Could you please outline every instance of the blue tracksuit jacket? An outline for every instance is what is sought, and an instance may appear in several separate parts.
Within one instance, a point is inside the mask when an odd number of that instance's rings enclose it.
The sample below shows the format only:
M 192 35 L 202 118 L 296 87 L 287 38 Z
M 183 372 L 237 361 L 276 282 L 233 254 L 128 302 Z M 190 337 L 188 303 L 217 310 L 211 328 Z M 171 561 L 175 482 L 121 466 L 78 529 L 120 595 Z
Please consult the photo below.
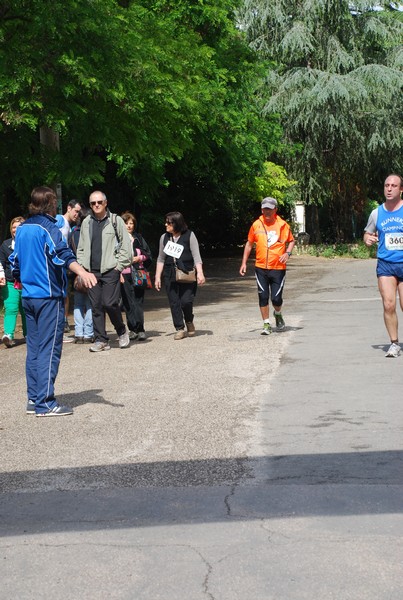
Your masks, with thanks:
M 22 298 L 58 298 L 66 295 L 67 283 L 66 268 L 77 259 L 71 249 L 67 246 L 54 218 L 49 215 L 40 214 L 29 218 L 17 228 L 15 240 L 15 248 L 9 259 L 13 275 L 17 280 L 23 283 Z

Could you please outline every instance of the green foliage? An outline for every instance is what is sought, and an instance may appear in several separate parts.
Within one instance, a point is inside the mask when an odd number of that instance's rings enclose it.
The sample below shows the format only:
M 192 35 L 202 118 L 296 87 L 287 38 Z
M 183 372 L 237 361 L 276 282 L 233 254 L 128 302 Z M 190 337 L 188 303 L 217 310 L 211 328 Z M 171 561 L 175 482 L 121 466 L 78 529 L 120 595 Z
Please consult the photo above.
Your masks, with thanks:
M 336 258 L 352 258 L 361 259 L 376 258 L 377 247 L 372 245 L 369 249 L 361 240 L 357 243 L 353 244 L 314 244 L 306 246 L 297 246 L 294 252 L 297 254 L 307 254 L 313 256 L 331 259 Z
M 285 168 L 268 161 L 266 161 L 263 166 L 261 175 L 257 176 L 255 181 L 256 183 L 257 201 L 267 196 L 274 197 L 277 201 L 278 199 L 280 206 L 284 200 L 285 192 L 298 183 L 296 181 L 288 178 Z
M 240 18 L 252 46 L 275 66 L 268 72 L 265 111 L 269 114 L 279 114 L 284 131 L 284 143 L 300 144 L 301 151 L 285 158 L 288 172 L 300 182 L 302 198 L 307 202 L 326 206 L 335 239 L 351 238 L 353 221 L 363 222 L 363 208 L 373 183 L 379 186 L 387 172 L 403 170 L 403 129 L 398 125 L 402 120 L 403 64 L 402 53 L 403 23 L 395 10 L 375 10 L 379 2 L 356 1 L 353 10 L 348 1 L 318 0 L 293 1 L 277 0 L 272 2 L 244 0 Z
M 117 210 L 136 207 L 146 222 L 155 224 L 156 208 L 181 206 L 198 225 L 212 209 L 214 216 L 229 217 L 234 208 L 241 205 L 266 157 L 275 150 L 281 135 L 278 117 L 262 116 L 262 84 L 266 68 L 245 42 L 244 34 L 236 27 L 234 15 L 238 0 L 121 0 L 63 0 L 16 0 L 0 1 L 0 150 L 5 159 L 0 164 L 0 192 L 5 210 L 15 200 L 23 204 L 32 185 L 61 181 L 66 197 L 84 197 L 93 186 L 103 183 Z M 40 147 L 38 131 L 44 125 L 60 135 L 60 152 Z M 213 234 L 222 235 L 222 228 Z
M 212 60 L 212 50 L 201 43 L 197 34 L 170 20 L 161 19 L 140 4 L 132 2 L 126 10 L 113 0 L 93 0 L 89 2 L 70 0 L 60 3 L 47 0 L 17 0 L 9 7 L 4 5 L 0 22 L 2 30 L 0 86 L 2 132 L 25 126 L 34 131 L 43 124 L 60 132 L 62 152 L 69 147 L 61 161 L 69 173 L 72 160 L 82 167 L 81 154 L 84 146 L 91 153 L 99 147 L 110 148 L 114 154 L 145 158 L 148 154 L 163 155 L 166 160 L 174 160 L 191 146 L 194 128 L 204 128 L 204 118 L 213 99 L 221 94 L 220 78 L 222 74 Z

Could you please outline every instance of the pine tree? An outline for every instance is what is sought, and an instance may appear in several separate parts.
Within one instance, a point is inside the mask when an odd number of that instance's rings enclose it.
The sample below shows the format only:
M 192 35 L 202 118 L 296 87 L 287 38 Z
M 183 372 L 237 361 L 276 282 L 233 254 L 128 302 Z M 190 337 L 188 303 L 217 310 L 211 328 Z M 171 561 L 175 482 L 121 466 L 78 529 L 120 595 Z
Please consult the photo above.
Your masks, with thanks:
M 358 1 L 352 3 L 342 0 L 244 0 L 239 19 L 252 47 L 270 61 L 271 67 L 267 75 L 266 113 L 279 113 L 286 143 L 299 145 L 300 149 L 285 161 L 289 171 L 300 183 L 301 195 L 306 203 L 325 207 L 333 240 L 351 239 L 356 234 L 360 236 L 368 194 L 373 197 L 373 185 L 382 183 L 386 173 L 403 170 L 402 92 L 403 88 L 403 23 L 393 3 Z

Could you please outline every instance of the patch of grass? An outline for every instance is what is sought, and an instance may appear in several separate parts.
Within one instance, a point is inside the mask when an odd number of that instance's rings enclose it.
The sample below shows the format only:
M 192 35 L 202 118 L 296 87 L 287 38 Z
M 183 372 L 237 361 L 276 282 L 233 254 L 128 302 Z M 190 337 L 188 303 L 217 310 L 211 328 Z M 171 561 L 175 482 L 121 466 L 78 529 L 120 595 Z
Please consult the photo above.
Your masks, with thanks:
M 375 245 L 369 248 L 362 241 L 352 244 L 343 243 L 335 244 L 326 244 L 301 246 L 297 245 L 293 252 L 300 255 L 307 254 L 313 256 L 328 258 L 330 259 L 335 258 L 353 258 L 362 259 L 375 258 L 376 256 L 377 246 Z

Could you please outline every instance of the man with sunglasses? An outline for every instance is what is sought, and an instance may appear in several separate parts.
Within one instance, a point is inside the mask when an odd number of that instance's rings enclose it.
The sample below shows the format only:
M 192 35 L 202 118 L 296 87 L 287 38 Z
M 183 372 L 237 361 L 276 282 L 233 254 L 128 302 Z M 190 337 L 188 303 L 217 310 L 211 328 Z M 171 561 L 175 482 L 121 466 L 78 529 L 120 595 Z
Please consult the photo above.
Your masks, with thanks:
M 106 351 L 110 349 L 109 341 L 105 326 L 105 310 L 108 315 L 118 336 L 120 349 L 129 346 L 129 333 L 123 321 L 120 306 L 120 273 L 127 267 L 131 265 L 132 255 L 131 242 L 124 223 L 121 217 L 111 214 L 107 206 L 107 199 L 104 193 L 100 191 L 95 191 L 89 196 L 90 213 L 84 220 L 81 226 L 80 238 L 77 250 L 77 261 L 88 271 L 96 276 L 97 284 L 88 291 L 92 309 L 95 343 L 88 349 L 92 352 Z

